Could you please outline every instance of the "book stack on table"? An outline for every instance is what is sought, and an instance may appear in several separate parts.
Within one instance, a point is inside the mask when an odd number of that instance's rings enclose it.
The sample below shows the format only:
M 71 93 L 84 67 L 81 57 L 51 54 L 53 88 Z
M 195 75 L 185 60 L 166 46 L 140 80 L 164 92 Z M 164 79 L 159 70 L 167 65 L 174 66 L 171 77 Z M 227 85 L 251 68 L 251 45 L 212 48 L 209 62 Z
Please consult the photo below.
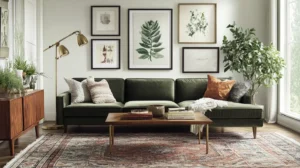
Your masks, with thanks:
M 144 110 L 136 109 L 137 110 L 132 110 L 132 111 L 128 113 L 123 115 L 122 118 L 122 120 L 150 120 L 154 117 L 153 116 L 151 112 L 148 112 L 148 110 Z
M 169 108 L 169 110 L 167 114 L 166 113 L 166 118 L 169 120 L 194 120 L 195 118 L 194 111 L 188 110 L 187 110 L 184 108 Z

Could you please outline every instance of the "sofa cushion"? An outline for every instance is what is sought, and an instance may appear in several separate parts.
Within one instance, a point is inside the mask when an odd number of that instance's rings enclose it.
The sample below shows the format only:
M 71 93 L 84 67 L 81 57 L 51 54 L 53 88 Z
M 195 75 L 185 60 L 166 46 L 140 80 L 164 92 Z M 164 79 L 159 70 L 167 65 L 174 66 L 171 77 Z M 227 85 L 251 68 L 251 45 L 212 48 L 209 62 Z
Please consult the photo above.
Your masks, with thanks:
M 175 81 L 176 88 L 176 93 L 175 95 L 177 104 L 178 103 L 187 100 L 196 100 L 202 98 L 206 90 L 207 86 L 208 79 L 206 78 L 180 78 Z M 230 78 L 218 78 L 222 80 L 228 79 L 232 79 Z
M 87 85 L 89 89 L 93 102 L 97 104 L 111 103 L 115 103 L 116 101 L 116 100 L 113 95 L 109 86 L 108 82 L 104 79 L 99 82 L 95 82 L 93 78 L 93 80 L 89 79 L 87 79 Z
M 117 102 L 115 103 L 96 104 L 92 103 L 84 103 L 72 104 L 64 108 L 63 112 L 64 116 L 69 117 L 77 116 L 78 117 L 99 117 L 97 116 L 104 117 L 105 117 L 109 114 L 107 113 L 116 112 L 122 112 L 122 108 L 124 107 L 123 103 L 119 102 Z
M 235 80 L 227 80 L 223 81 L 211 75 L 208 75 L 208 83 L 207 87 L 206 92 L 205 92 L 203 97 L 215 99 L 220 100 L 227 100 L 229 96 L 231 88 L 232 88 L 235 83 Z
M 228 106 L 224 107 L 218 107 L 214 109 L 211 110 L 213 111 L 208 111 L 204 114 L 211 119 L 257 119 L 261 119 L 263 115 L 263 109 L 261 106 L 249 104 L 237 103 L 232 102 L 228 102 Z M 190 100 L 192 101 L 183 101 L 179 103 L 178 103 L 180 107 L 187 107 L 195 101 Z
M 69 87 L 69 90 L 71 94 L 71 101 L 72 105 L 74 103 L 91 102 L 91 96 L 89 91 L 87 87 L 87 79 L 80 82 L 77 81 L 73 79 L 64 78 Z
M 177 104 L 171 101 L 128 101 L 130 102 L 126 102 L 124 106 L 124 110 L 122 111 L 130 111 L 132 109 L 141 109 L 139 108 L 143 109 L 147 108 L 150 105 L 163 105 L 167 108 L 171 108 L 180 107 Z
M 117 102 L 124 102 L 124 97 L 125 93 L 124 89 L 125 85 L 124 79 L 120 78 L 95 78 L 95 81 L 101 81 L 102 79 L 106 79 L 113 94 L 113 95 Z M 73 79 L 81 82 L 82 81 L 86 79 L 87 78 L 73 78 Z
M 153 78 L 149 79 L 143 78 L 145 79 L 134 79 L 130 78 L 125 80 L 125 92 L 126 102 L 128 101 L 143 100 L 165 100 L 174 101 L 175 95 L 175 84 L 173 79 Z

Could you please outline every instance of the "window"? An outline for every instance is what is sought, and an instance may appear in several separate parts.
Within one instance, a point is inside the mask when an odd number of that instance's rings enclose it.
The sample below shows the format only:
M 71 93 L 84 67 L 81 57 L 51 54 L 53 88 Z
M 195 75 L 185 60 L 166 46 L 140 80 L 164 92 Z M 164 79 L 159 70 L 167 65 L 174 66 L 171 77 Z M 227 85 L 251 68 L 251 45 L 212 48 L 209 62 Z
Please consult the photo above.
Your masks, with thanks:
M 282 80 L 280 87 L 281 94 L 280 107 L 281 113 L 288 116 L 293 118 L 300 119 L 300 0 L 287 0 L 285 1 L 281 1 L 280 7 L 281 7 L 280 11 L 281 15 L 280 18 L 281 28 L 280 26 L 281 33 L 280 44 L 281 42 L 280 48 L 282 56 L 286 59 L 286 68 L 284 73 L 284 77 Z

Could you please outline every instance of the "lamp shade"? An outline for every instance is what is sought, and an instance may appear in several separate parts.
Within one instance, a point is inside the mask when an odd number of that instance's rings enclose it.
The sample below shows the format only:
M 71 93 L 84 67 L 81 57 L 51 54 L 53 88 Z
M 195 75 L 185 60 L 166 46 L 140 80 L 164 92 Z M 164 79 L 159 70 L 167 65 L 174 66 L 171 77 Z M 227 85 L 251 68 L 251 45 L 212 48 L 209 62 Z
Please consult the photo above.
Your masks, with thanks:
M 63 45 L 59 45 L 58 49 L 58 53 L 57 58 L 58 59 L 62 57 L 67 56 L 69 54 L 69 50 Z
M 88 42 L 87 38 L 82 34 L 80 32 L 77 36 L 77 41 L 79 46 L 82 46 L 88 43 Z

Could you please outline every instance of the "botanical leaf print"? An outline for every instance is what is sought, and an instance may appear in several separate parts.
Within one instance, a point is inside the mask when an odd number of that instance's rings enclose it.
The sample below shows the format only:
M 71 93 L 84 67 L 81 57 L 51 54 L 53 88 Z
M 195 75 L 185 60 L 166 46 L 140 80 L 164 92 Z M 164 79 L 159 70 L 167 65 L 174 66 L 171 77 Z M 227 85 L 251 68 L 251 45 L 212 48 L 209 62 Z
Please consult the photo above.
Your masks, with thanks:
M 142 48 L 139 48 L 135 50 L 140 54 L 139 59 L 148 59 L 152 62 L 152 58 L 163 58 L 164 56 L 158 52 L 161 52 L 164 48 L 161 47 L 162 44 L 163 43 L 159 42 L 161 38 L 160 27 L 157 21 L 150 20 L 150 21 L 145 22 L 141 27 L 141 33 L 140 31 L 141 37 L 141 42 L 139 43 Z
M 206 31 L 208 26 L 208 22 L 207 21 L 204 12 L 200 12 L 197 10 L 193 11 L 190 11 L 191 16 L 190 17 L 190 21 L 187 25 L 187 32 L 189 36 L 193 37 L 194 34 L 198 32 L 204 35 L 206 35 Z

